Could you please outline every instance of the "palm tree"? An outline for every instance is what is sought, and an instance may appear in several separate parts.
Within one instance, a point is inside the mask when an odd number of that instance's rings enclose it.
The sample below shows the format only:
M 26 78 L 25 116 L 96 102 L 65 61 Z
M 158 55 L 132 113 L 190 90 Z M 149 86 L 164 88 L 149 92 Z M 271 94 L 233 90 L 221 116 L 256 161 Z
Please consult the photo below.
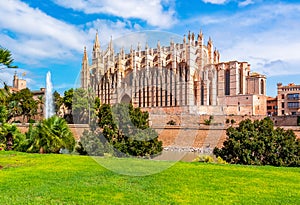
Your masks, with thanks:
M 12 149 L 18 151 L 24 151 L 23 148 L 25 145 L 25 141 L 24 136 L 17 127 L 16 125 L 7 123 L 3 123 L 0 127 L 0 147 L 2 143 L 2 146 L 7 144 L 7 137 L 10 135 L 13 139 Z
M 4 88 L 0 89 L 0 105 L 4 105 L 6 106 L 9 99 L 11 95 L 9 88 L 6 84 L 5 82 L 4 84 Z
M 12 64 L 14 60 L 12 57 L 11 53 L 8 49 L 2 48 L 0 45 L 0 69 L 3 69 L 7 67 L 8 68 L 17 68 L 17 66 L 13 66 Z
M 1 105 L 0 106 L 0 123 L 3 123 L 7 121 L 8 112 L 5 106 Z
M 11 101 L 8 104 L 9 115 L 8 119 L 9 121 L 12 117 L 13 119 L 14 122 L 16 117 L 21 115 L 22 111 L 22 109 L 19 102 L 15 100 Z
M 41 153 L 59 153 L 60 149 L 64 148 L 70 150 L 68 151 L 73 151 L 75 144 L 75 140 L 71 131 L 68 125 L 64 119 L 56 116 L 52 117 L 44 120 L 37 125 L 34 131 L 30 131 L 32 132 L 30 137 L 31 137 L 33 141 L 31 146 L 29 147 L 28 151 L 40 150 L 38 151 Z

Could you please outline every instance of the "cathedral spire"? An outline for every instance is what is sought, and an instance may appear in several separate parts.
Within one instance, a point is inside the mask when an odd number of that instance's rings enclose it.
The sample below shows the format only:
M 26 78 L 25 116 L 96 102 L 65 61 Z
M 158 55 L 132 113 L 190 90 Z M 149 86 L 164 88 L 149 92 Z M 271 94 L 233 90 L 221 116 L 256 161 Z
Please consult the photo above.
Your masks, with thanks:
M 109 48 L 111 50 L 113 50 L 113 47 L 112 36 L 110 37 Z
M 198 44 L 198 45 L 202 46 L 203 44 L 203 34 L 201 29 L 200 32 L 198 35 L 198 40 L 197 38 Z
M 203 33 L 201 28 L 200 31 L 199 35 L 202 39 L 203 37 Z
M 148 50 L 149 46 L 148 47 L 148 42 L 146 42 L 145 47 L 146 50 Z
M 88 60 L 87 51 L 86 50 L 86 46 L 84 46 L 84 53 L 82 61 L 85 62 L 89 61 Z
M 98 29 L 96 33 L 93 49 L 95 49 L 93 50 L 100 49 L 99 37 L 98 36 Z
M 211 37 L 209 37 L 208 44 L 211 44 L 212 46 L 212 41 Z

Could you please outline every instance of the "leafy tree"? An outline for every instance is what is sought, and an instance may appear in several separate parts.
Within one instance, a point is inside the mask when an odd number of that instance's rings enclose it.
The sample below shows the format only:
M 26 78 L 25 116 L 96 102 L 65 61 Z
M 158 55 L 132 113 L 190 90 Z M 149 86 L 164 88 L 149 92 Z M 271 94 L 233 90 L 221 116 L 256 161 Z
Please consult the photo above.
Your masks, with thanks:
M 118 151 L 118 155 L 144 156 L 148 156 L 160 153 L 162 150 L 162 142 L 158 140 L 158 135 L 155 130 L 151 129 L 148 124 L 148 119 L 149 115 L 148 112 L 143 112 L 138 108 L 133 108 L 133 106 L 129 104 L 119 104 L 111 108 L 110 105 L 102 105 L 98 114 L 99 120 L 99 125 L 103 130 L 103 134 L 110 144 L 112 144 Z
M 106 153 L 114 154 L 114 150 L 112 146 L 113 145 L 110 145 L 101 133 L 97 131 L 91 131 L 85 130 L 82 135 L 78 144 L 76 148 L 76 151 L 80 153 L 82 155 L 86 155 L 99 156 L 103 156 L 105 152 Z
M 240 122 L 239 126 L 235 128 L 230 126 L 227 130 L 227 140 L 223 142 L 223 147 L 214 149 L 214 154 L 221 157 L 228 162 L 236 164 L 259 165 L 289 166 L 300 166 L 300 139 L 297 140 L 293 130 L 286 130 L 279 128 L 274 129 L 274 125 L 271 119 L 266 118 L 262 120 L 256 120 L 253 122 L 249 119 Z
M 73 117 L 75 123 L 88 123 L 88 125 L 91 121 L 92 116 L 94 116 L 95 110 L 95 101 L 93 92 L 90 89 L 86 90 L 82 88 L 78 88 L 74 90 L 73 99 L 72 109 Z
M 68 114 L 64 113 L 64 118 L 68 123 L 73 124 L 74 122 L 73 123 L 72 107 L 73 99 L 74 89 L 72 88 L 64 92 L 63 103 L 66 107 L 68 110 Z
M 38 106 L 36 101 L 34 100 L 33 95 L 28 88 L 24 89 L 23 89 L 19 92 L 15 93 L 14 92 L 10 98 L 10 101 L 14 101 L 18 102 L 21 109 L 21 115 L 23 115 L 23 121 L 25 121 L 25 116 L 27 119 L 27 121 L 32 117 L 37 114 L 37 108 Z
M 57 91 L 56 90 L 53 94 L 54 99 L 55 111 L 57 115 L 58 113 L 60 108 L 63 104 L 63 99 Z
M 63 102 L 66 107 L 70 110 L 72 110 L 73 97 L 74 93 L 74 89 L 72 88 L 64 92 Z
M 87 92 L 83 88 L 79 88 L 74 90 L 73 100 L 72 109 L 73 118 L 75 123 L 87 123 L 88 119 L 88 112 L 90 104 L 89 105 L 89 100 L 87 96 Z
M 29 152 L 52 153 L 59 153 L 60 149 L 64 148 L 70 150 L 68 151 L 73 151 L 75 144 L 75 140 L 72 133 L 67 124 L 65 120 L 56 116 L 52 117 L 44 120 L 38 124 L 34 127 L 31 127 L 27 134 L 27 138 L 30 142 L 30 146 L 27 151 Z
M 14 66 L 12 65 L 14 60 L 12 57 L 11 52 L 9 50 L 4 48 L 0 46 L 0 69 L 7 68 L 17 68 L 17 66 Z

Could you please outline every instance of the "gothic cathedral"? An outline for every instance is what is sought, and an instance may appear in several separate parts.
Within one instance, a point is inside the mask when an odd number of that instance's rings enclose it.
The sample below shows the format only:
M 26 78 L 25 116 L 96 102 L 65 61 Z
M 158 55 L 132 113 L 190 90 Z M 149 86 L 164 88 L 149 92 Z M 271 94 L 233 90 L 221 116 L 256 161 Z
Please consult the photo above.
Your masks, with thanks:
M 214 49 L 212 39 L 210 37 L 206 45 L 201 30 L 197 36 L 193 33 L 188 32 L 187 39 L 185 35 L 182 42 L 177 43 L 172 40 L 168 46 L 161 46 L 159 40 L 156 48 L 151 48 L 146 44 L 144 50 L 139 43 L 136 49 L 131 48 L 127 54 L 122 47 L 119 53 L 115 53 L 112 40 L 111 40 L 106 49 L 102 50 L 100 44 L 97 33 L 94 41 L 91 65 L 88 59 L 88 55 L 85 47 L 82 61 L 81 80 L 81 87 L 85 89 L 92 89 L 95 94 L 99 97 L 102 103 L 114 104 L 123 102 L 126 103 L 131 103 L 135 106 L 153 113 L 162 108 L 167 113 L 185 113 L 237 115 L 266 115 L 266 77 L 256 72 L 251 72 L 249 63 L 245 62 L 232 61 L 228 62 L 220 62 L 220 55 L 218 50 Z

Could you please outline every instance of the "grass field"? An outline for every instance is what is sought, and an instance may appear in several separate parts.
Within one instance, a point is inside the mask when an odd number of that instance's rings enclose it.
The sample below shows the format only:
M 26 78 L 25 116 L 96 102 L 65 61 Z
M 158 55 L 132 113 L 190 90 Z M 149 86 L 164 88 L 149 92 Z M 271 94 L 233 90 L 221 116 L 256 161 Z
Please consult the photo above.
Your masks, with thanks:
M 259 167 L 179 162 L 175 163 L 160 161 L 152 161 L 133 159 L 99 158 L 94 159 L 90 157 L 71 155 L 57 155 L 51 154 L 47 155 L 6 152 L 1 151 L 0 156 L 0 204 L 300 204 L 300 168 Z M 144 176 L 133 176 L 123 175 L 118 173 L 133 173 L 137 175 L 143 175 L 154 171 L 150 169 L 168 168 L 155 174 Z M 117 173 L 103 167 L 113 167 Z

